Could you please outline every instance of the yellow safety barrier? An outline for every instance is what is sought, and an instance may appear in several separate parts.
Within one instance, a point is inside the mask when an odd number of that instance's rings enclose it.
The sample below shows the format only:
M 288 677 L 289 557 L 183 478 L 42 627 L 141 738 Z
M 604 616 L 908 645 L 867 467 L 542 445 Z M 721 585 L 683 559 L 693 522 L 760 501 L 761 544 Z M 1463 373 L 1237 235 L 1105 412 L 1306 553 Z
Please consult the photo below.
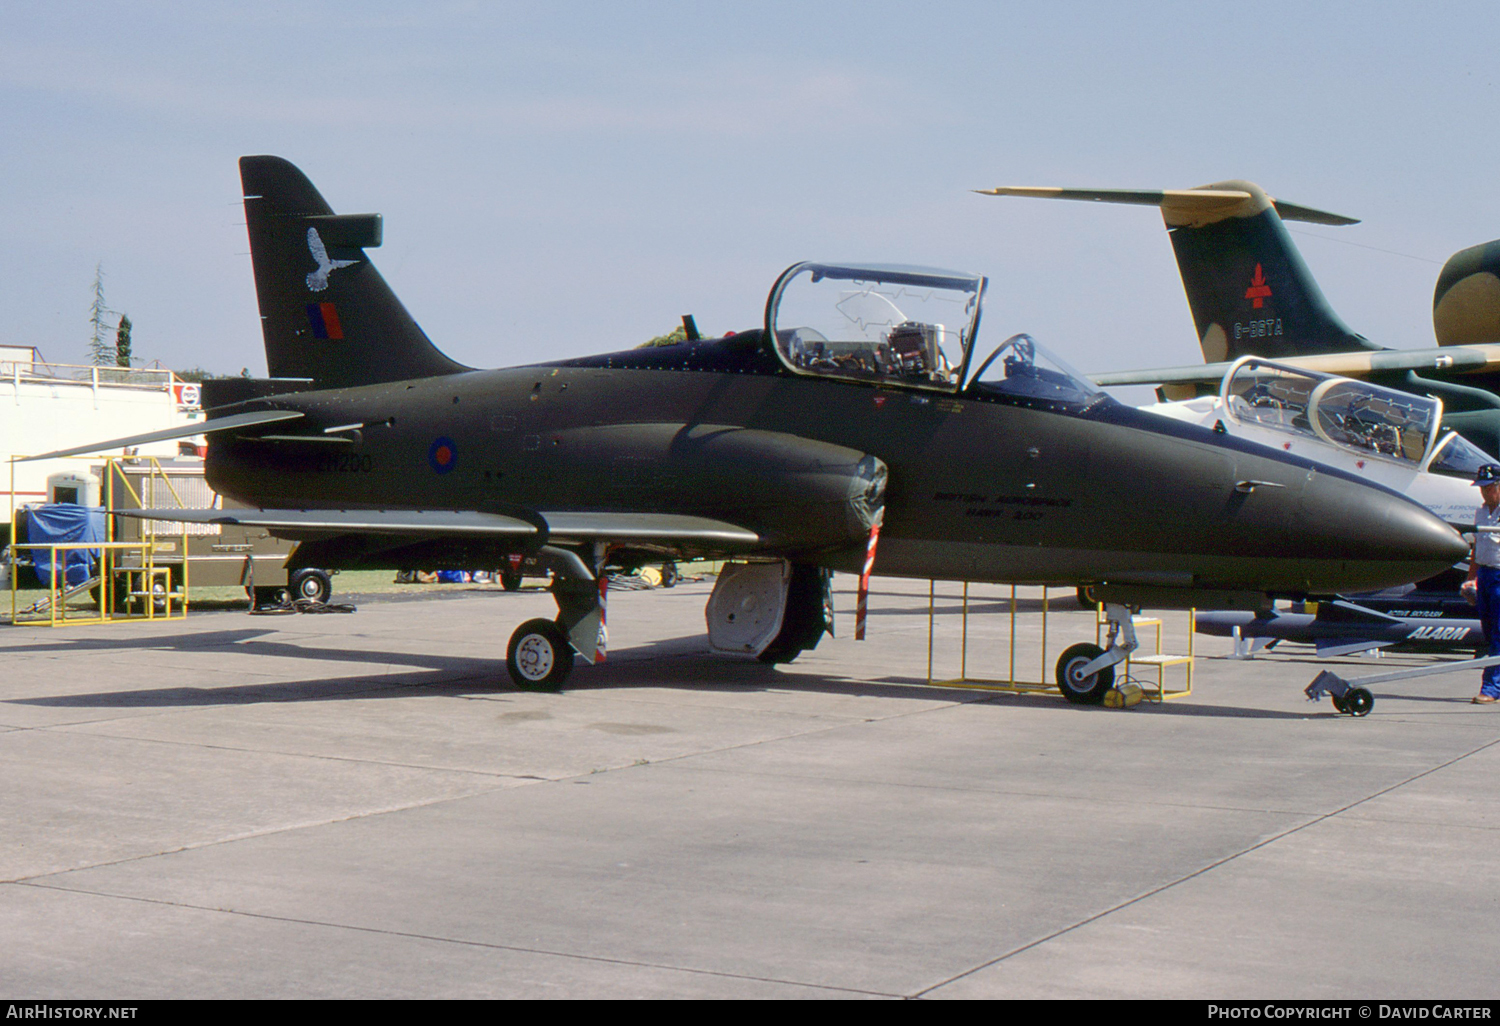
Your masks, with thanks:
M 961 635 L 959 650 L 960 673 L 957 678 L 939 679 L 934 676 L 934 658 L 936 627 L 936 581 L 929 581 L 927 683 L 931 685 L 1003 692 L 1061 694 L 1054 680 L 1049 683 L 1055 672 L 1048 654 L 1048 622 L 1051 604 L 1049 587 L 1039 586 L 1041 603 L 1036 679 L 1017 678 L 1018 643 L 1017 638 L 1018 595 L 1016 586 L 1009 586 L 1008 634 L 1006 641 L 1007 675 L 999 679 L 970 677 L 968 670 L 970 582 L 962 582 Z M 1122 684 L 1128 680 L 1141 688 L 1143 696 L 1159 702 L 1191 695 L 1194 658 L 1194 609 L 1187 612 L 1187 655 L 1176 655 L 1162 652 L 1163 620 L 1159 617 L 1135 616 L 1132 621 L 1138 633 L 1144 628 L 1155 627 L 1154 650 L 1147 652 L 1139 650 L 1116 669 L 1116 682 Z M 1164 682 L 1166 667 L 1185 665 L 1186 683 L 1182 689 L 1169 689 Z M 1103 647 L 1106 620 L 1103 604 L 1095 606 L 1095 643 Z M 1156 681 L 1154 685 L 1131 676 L 1131 666 L 1156 668 Z M 1030 656 L 1022 651 L 1023 671 L 1029 678 Z
M 1040 693 L 1061 694 L 1056 685 L 1047 683 L 1053 668 L 1048 665 L 1047 638 L 1050 601 L 1049 588 L 1041 586 L 1040 638 L 1038 680 L 1017 680 L 1017 587 L 1009 586 L 1009 627 L 1007 643 L 1007 675 L 1004 679 L 974 678 L 968 675 L 969 632 L 968 627 L 970 582 L 962 582 L 962 599 L 960 657 L 960 677 L 949 679 L 934 679 L 933 670 L 935 623 L 935 581 L 929 581 L 929 594 L 927 682 L 932 685 L 1011 693 Z

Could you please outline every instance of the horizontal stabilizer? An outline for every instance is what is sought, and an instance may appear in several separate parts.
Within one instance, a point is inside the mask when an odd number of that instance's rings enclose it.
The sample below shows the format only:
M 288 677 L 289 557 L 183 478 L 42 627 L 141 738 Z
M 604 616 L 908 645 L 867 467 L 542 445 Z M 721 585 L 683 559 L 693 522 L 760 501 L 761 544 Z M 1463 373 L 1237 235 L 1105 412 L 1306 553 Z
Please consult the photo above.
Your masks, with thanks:
M 1160 207 L 1166 212 L 1189 221 L 1254 213 L 1255 195 L 1248 190 L 1207 187 L 1201 189 L 1177 190 L 1077 189 L 1054 187 L 1011 186 L 973 191 L 985 195 L 1062 199 Z M 1360 223 L 1356 219 L 1267 197 L 1282 219 L 1333 226 L 1345 226 Z
M 301 418 L 303 413 L 291 411 L 257 411 L 196 422 L 174 428 L 108 440 L 22 458 L 13 461 L 20 462 L 88 454 L 168 440 L 193 437 L 231 429 L 243 428 Z

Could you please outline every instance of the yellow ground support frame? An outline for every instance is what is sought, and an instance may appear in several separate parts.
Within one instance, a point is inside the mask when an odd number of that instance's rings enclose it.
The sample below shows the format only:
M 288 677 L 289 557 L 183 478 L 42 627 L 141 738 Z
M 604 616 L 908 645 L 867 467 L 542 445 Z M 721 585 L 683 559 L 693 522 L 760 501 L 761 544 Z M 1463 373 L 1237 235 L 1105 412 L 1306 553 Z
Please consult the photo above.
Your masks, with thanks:
M 1154 652 L 1143 652 L 1140 648 L 1125 660 L 1122 674 L 1129 677 L 1132 667 L 1154 667 L 1156 671 L 1155 686 L 1138 678 L 1131 679 L 1142 688 L 1144 695 L 1159 702 L 1191 695 L 1194 661 L 1195 609 L 1187 611 L 1187 655 L 1162 653 L 1163 618 L 1155 616 L 1135 616 L 1133 620 L 1139 639 L 1143 628 L 1154 627 Z M 1185 668 L 1185 686 L 1180 689 L 1167 689 L 1165 682 L 1165 668 L 1179 665 Z M 1096 644 L 1102 645 L 1107 623 L 1101 603 L 1096 608 Z
M 940 679 L 933 677 L 936 620 L 935 581 L 929 581 L 927 681 L 930 685 L 1012 693 L 1062 694 L 1056 684 L 1047 682 L 1054 672 L 1048 654 L 1048 621 L 1051 599 L 1049 587 L 1041 586 L 1040 634 L 1035 663 L 1028 653 L 1022 652 L 1023 672 L 1031 666 L 1037 666 L 1037 680 L 1017 679 L 1017 587 L 1009 586 L 1009 627 L 1006 644 L 1007 676 L 1002 679 L 970 677 L 967 671 L 969 639 L 969 582 L 962 582 L 960 672 L 958 678 Z M 1146 696 L 1158 702 L 1191 695 L 1193 660 L 1194 610 L 1188 610 L 1188 654 L 1184 656 L 1162 653 L 1162 619 L 1154 617 L 1135 616 L 1133 621 L 1136 628 L 1155 627 L 1155 651 L 1136 655 L 1126 661 L 1116 675 L 1117 681 L 1129 677 L 1131 665 L 1155 667 L 1158 677 L 1155 685 L 1132 678 Z M 1185 665 L 1187 680 L 1184 689 L 1170 690 L 1164 684 L 1165 667 Z M 1103 646 L 1106 621 L 1102 603 L 1096 607 L 1096 644 Z
M 115 472 L 119 458 L 106 458 L 103 463 L 106 539 L 103 543 L 29 544 L 17 543 L 19 515 L 13 510 L 11 524 L 12 552 L 48 551 L 51 570 L 48 595 L 25 609 L 19 609 L 19 578 L 13 561 L 11 575 L 11 625 L 72 626 L 138 620 L 182 619 L 188 614 L 188 560 L 157 567 L 155 553 L 176 548 L 175 543 L 158 543 L 150 521 L 140 542 L 118 542 L 114 540 L 114 483 L 117 478 L 141 505 L 126 476 Z M 77 549 L 99 552 L 99 570 L 86 581 L 70 587 L 66 581 L 66 566 L 59 572 L 59 557 Z M 180 506 L 182 502 L 156 458 L 147 457 L 136 460 L 148 464 L 153 479 L 159 475 Z M 97 588 L 92 608 L 69 609 L 68 602 Z M 172 591 L 172 567 L 180 567 L 182 589 L 180 601 Z M 11 488 L 14 493 L 15 463 L 11 467 Z M 96 463 L 99 457 L 80 457 Z M 123 581 L 125 594 L 116 591 Z
M 1050 599 L 1049 588 L 1041 587 L 1040 640 L 1037 664 L 1032 664 L 1029 658 L 1022 659 L 1028 665 L 1038 665 L 1037 680 L 1017 679 L 1017 587 L 1009 586 L 1009 630 L 1007 644 L 1007 676 L 1003 679 L 975 678 L 969 676 L 967 669 L 969 640 L 968 615 L 970 582 L 962 582 L 962 604 L 959 678 L 935 679 L 933 673 L 935 622 L 935 581 L 929 581 L 927 682 L 932 685 L 1012 693 L 1033 693 L 1062 694 L 1056 686 L 1046 682 L 1053 669 L 1048 665 L 1047 632 Z

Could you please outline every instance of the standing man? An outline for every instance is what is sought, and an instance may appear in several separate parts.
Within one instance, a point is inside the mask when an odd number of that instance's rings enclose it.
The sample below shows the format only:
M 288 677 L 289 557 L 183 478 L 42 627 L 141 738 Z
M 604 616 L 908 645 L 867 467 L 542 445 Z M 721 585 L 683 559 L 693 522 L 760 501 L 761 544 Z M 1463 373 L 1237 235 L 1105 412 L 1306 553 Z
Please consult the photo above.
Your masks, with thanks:
M 1500 464 L 1487 464 L 1478 469 L 1474 483 L 1480 487 L 1483 503 L 1475 509 L 1475 538 L 1471 552 L 1469 574 L 1460 590 L 1469 602 L 1476 604 L 1489 657 L 1500 655 L 1500 534 L 1481 531 L 1481 528 L 1500 529 Z M 1471 701 L 1475 704 L 1493 704 L 1500 700 L 1500 664 L 1483 669 L 1481 691 Z

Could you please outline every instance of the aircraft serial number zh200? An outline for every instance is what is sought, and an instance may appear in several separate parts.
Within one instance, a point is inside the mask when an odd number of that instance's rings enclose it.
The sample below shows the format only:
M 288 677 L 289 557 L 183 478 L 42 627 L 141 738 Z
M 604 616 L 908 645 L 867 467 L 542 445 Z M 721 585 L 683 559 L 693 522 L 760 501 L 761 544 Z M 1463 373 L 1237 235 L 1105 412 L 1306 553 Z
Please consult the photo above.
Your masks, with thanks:
M 1129 605 L 1261 607 L 1269 595 L 1366 590 L 1430 576 L 1466 553 L 1458 534 L 1405 497 L 1283 453 L 1119 405 L 1026 335 L 1012 336 L 986 354 L 975 348 L 987 279 L 978 275 L 907 266 L 797 263 L 775 282 L 758 329 L 652 347 L 501 370 L 464 368 L 435 349 L 366 256 L 382 239 L 380 215 L 336 215 L 298 168 L 275 156 L 240 160 L 253 264 L 271 377 L 205 381 L 207 472 L 214 488 L 253 509 L 144 512 L 145 517 L 251 523 L 300 542 L 291 563 L 329 568 L 499 565 L 518 555 L 550 568 L 559 617 L 523 623 L 509 642 L 508 670 L 519 687 L 554 688 L 598 651 L 602 567 L 668 558 L 729 558 L 707 607 L 712 647 L 783 662 L 814 646 L 831 625 L 826 583 L 831 570 L 859 572 L 875 536 L 882 575 L 1089 586 L 1108 604 L 1110 646 L 1073 645 L 1058 663 L 1059 684 L 1072 701 L 1099 702 L 1133 643 Z

